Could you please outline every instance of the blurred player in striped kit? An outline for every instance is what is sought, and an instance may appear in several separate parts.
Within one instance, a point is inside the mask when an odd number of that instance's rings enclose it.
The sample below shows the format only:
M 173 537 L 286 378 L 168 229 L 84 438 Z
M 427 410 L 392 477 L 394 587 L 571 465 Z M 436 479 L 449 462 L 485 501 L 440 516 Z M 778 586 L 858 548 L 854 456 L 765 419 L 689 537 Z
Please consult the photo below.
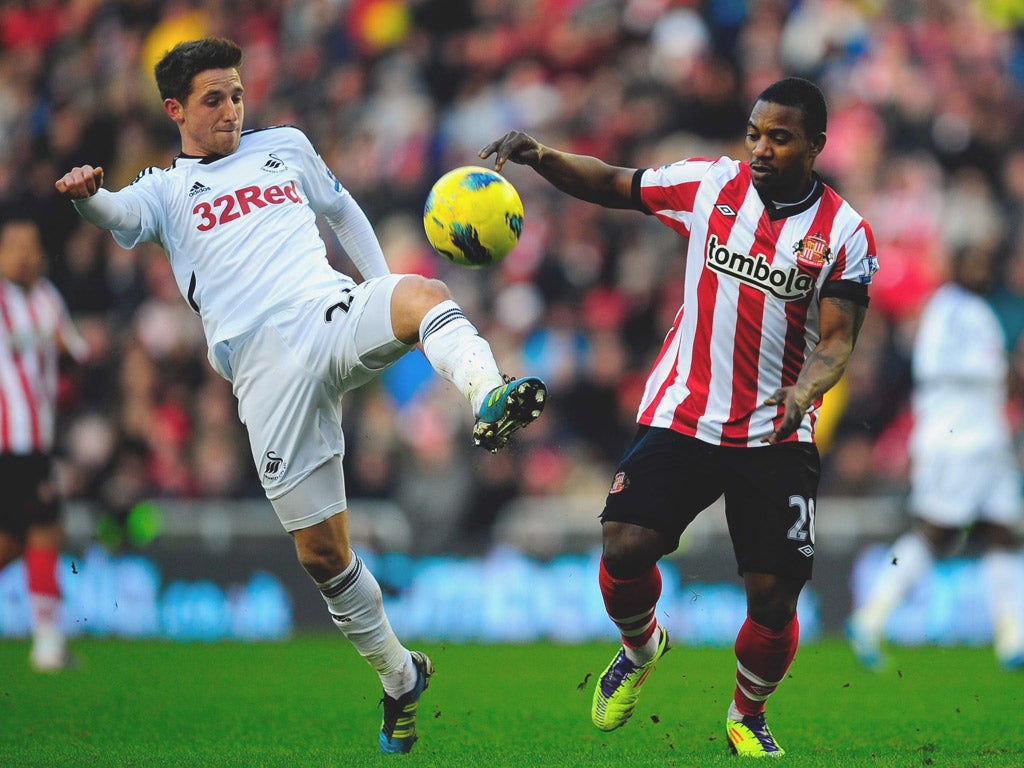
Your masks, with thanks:
M 64 302 L 54 285 L 43 276 L 44 256 L 38 225 L 25 210 L 0 211 L 0 423 L 0 484 L 4 489 L 4 502 L 0 506 L 0 568 L 22 555 L 25 563 L 32 616 L 33 639 L 29 662 L 39 671 L 58 671 L 72 663 L 61 627 L 61 594 L 57 572 L 62 536 L 58 495 L 52 476 L 52 455 L 56 417 L 59 357 L 66 352 L 79 361 L 86 359 L 86 344 L 73 325 Z
M 497 169 L 509 160 L 531 166 L 564 193 L 610 208 L 631 209 L 652 215 L 681 235 L 686 267 L 683 303 L 650 373 L 638 413 L 639 430 L 617 468 L 603 514 L 603 554 L 598 580 L 609 616 L 620 630 L 622 646 L 596 684 L 592 708 L 593 724 L 607 732 L 625 724 L 634 711 L 642 684 L 669 647 L 667 634 L 654 615 L 662 584 L 657 562 L 678 547 L 679 537 L 700 512 L 724 495 L 729 529 L 747 597 L 748 616 L 736 639 L 736 687 L 726 718 L 727 744 L 739 755 L 756 757 L 784 755 L 765 722 L 765 702 L 783 680 L 798 648 L 799 628 L 796 612 L 799 594 L 813 571 L 815 502 L 821 465 L 813 437 L 821 397 L 844 373 L 867 308 L 869 284 L 877 267 L 874 238 L 865 220 L 814 172 L 813 166 L 826 141 L 827 108 L 821 91 L 810 81 L 790 77 L 766 88 L 755 102 L 746 127 L 747 160 L 692 158 L 649 170 L 614 167 L 596 158 L 560 152 L 516 130 L 480 150 L 481 159 L 494 154 Z
M 994 647 L 998 662 L 1011 670 L 1024 667 L 1024 618 L 1020 596 L 1021 563 L 1015 532 L 1023 517 L 1022 480 L 1006 410 L 1009 366 L 1005 334 L 995 313 L 984 297 L 993 281 L 992 253 L 986 245 L 965 248 L 951 255 L 950 279 L 936 291 L 922 311 L 912 353 L 914 423 L 910 441 L 911 469 L 910 511 L 915 525 L 896 540 L 863 601 L 846 624 L 852 650 L 864 666 L 878 670 L 886 665 L 881 646 L 888 618 L 916 584 L 926 576 L 937 558 L 954 553 L 968 532 L 982 543 L 981 569 L 993 622 Z

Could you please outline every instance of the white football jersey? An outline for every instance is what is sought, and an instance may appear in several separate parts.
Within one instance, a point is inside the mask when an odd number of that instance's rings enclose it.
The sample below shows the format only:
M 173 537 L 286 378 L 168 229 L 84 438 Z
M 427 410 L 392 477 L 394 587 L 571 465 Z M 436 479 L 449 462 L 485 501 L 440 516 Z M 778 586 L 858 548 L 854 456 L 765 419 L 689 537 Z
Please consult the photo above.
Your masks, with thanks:
M 927 455 L 976 453 L 980 450 L 1010 449 L 1012 438 L 1006 413 L 1008 364 L 1004 332 L 993 310 L 983 298 L 954 283 L 947 283 L 935 292 L 923 309 L 913 350 L 912 365 L 914 384 L 913 404 L 914 426 L 911 441 L 911 452 L 918 460 Z
M 145 241 L 157 243 L 167 252 L 181 294 L 202 319 L 212 366 L 225 377 L 231 379 L 226 341 L 247 333 L 279 310 L 354 284 L 351 278 L 333 269 L 326 258 L 326 248 L 316 224 L 316 214 L 339 214 L 351 196 L 321 159 L 303 132 L 289 125 L 243 132 L 238 149 L 226 157 L 204 158 L 179 155 L 168 169 L 147 168 L 128 186 L 113 194 L 139 215 L 137 227 L 111 229 L 116 242 L 126 249 Z

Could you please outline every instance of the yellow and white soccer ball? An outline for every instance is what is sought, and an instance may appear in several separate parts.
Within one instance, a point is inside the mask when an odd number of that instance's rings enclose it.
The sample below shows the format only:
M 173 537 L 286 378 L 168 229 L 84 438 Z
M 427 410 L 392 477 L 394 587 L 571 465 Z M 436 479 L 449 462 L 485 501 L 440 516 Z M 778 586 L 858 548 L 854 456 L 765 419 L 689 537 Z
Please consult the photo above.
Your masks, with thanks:
M 518 242 L 523 229 L 524 209 L 517 191 L 509 181 L 493 170 L 476 166 L 465 166 L 451 170 L 438 179 L 431 189 L 425 204 L 423 218 L 426 235 L 433 248 L 442 256 L 454 264 L 476 268 L 486 267 L 500 262 Z

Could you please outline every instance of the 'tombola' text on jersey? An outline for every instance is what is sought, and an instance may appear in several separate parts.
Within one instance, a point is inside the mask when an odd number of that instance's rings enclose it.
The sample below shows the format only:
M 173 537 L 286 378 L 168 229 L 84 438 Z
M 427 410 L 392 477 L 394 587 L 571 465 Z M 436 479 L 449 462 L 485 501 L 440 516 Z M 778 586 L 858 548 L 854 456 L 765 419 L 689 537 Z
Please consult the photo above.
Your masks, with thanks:
M 716 235 L 712 235 L 708 241 L 706 252 L 706 263 L 709 268 L 716 272 L 734 277 L 763 291 L 786 301 L 791 301 L 807 297 L 815 283 L 815 276 L 804 272 L 795 265 L 787 269 L 774 268 L 762 253 L 755 256 L 732 251 L 720 244 Z

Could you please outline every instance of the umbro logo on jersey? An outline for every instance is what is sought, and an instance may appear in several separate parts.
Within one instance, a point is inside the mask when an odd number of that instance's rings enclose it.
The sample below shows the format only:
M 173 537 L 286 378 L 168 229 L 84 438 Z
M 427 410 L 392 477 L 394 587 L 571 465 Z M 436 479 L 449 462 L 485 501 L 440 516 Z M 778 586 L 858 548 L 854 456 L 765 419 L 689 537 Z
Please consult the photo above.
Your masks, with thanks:
M 271 173 L 279 173 L 287 170 L 286 164 L 276 155 L 272 153 L 269 153 L 268 158 L 260 170 Z
M 716 210 L 724 216 L 735 217 L 739 214 L 727 204 L 720 203 L 715 205 Z
M 814 550 L 813 546 L 809 545 L 804 545 L 797 550 L 806 557 L 810 557 L 814 554 Z
M 198 195 L 210 191 L 210 188 L 197 180 L 192 186 L 188 194 L 188 198 L 192 198 Z

